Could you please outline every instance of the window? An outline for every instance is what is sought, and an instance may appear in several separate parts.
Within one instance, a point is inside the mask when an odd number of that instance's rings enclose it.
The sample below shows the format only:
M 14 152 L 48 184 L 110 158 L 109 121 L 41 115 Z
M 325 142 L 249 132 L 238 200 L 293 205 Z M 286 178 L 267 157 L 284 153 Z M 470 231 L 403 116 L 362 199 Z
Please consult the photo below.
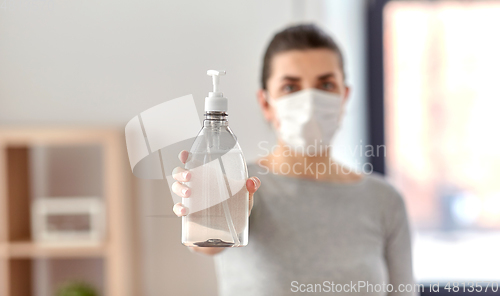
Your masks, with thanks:
M 375 128 L 383 128 L 382 134 L 387 150 L 384 169 L 387 176 L 404 196 L 412 225 L 416 233 L 413 246 L 415 276 L 419 282 L 500 280 L 500 131 L 500 30 L 500 1 L 383 1 L 380 38 L 383 64 L 383 92 L 383 123 L 375 122 Z

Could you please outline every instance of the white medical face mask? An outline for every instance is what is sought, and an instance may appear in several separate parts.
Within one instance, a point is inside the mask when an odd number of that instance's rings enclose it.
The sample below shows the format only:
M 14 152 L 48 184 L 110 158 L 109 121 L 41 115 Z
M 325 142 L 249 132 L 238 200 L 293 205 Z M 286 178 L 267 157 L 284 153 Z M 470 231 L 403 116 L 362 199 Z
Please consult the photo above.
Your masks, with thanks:
M 311 146 L 323 148 L 329 145 L 335 133 L 339 126 L 342 110 L 342 97 L 338 94 L 312 88 L 308 88 L 276 99 L 270 99 L 270 103 L 275 109 L 277 117 L 280 123 L 278 134 L 281 139 L 287 144 L 296 149 L 300 148 L 309 150 Z

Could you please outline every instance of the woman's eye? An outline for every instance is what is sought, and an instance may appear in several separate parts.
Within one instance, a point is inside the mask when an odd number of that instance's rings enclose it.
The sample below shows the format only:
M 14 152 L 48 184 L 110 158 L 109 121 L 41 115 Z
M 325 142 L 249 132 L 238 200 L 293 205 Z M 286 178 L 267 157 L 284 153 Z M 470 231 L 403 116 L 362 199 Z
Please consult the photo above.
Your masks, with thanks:
M 297 87 L 295 85 L 291 84 L 288 84 L 283 86 L 283 91 L 288 92 L 293 92 L 297 90 Z
M 326 90 L 331 90 L 335 89 L 335 84 L 331 82 L 323 82 L 321 85 L 321 89 Z

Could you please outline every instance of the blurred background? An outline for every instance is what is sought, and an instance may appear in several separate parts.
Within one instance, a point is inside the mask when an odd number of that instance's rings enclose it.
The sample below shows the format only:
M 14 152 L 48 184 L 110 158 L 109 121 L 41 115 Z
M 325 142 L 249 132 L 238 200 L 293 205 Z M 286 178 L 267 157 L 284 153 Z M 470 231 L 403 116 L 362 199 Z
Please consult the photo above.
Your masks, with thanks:
M 248 161 L 258 159 L 260 140 L 274 144 L 274 135 L 260 113 L 256 102 L 262 55 L 274 32 L 297 22 L 314 22 L 332 34 L 340 44 L 346 59 L 347 82 L 353 89 L 343 126 L 335 141 L 335 154 L 342 162 L 359 169 L 369 162 L 375 171 L 384 173 L 405 198 L 413 233 L 414 272 L 418 283 L 500 281 L 500 178 L 496 170 L 500 164 L 498 131 L 500 102 L 499 78 L 500 56 L 500 1 L 437 0 L 433 1 L 374 0 L 182 1 L 0 0 L 0 295 L 70 295 L 71 291 L 88 291 L 102 295 L 218 295 L 212 258 L 190 253 L 180 242 L 181 221 L 172 214 L 172 201 L 166 181 L 140 180 L 131 175 L 125 148 L 124 125 L 137 114 L 160 103 L 188 94 L 193 94 L 201 120 L 205 95 L 212 88 L 207 69 L 226 69 L 220 86 L 230 101 L 229 120 Z M 359 151 L 366 146 L 382 147 L 378 156 Z

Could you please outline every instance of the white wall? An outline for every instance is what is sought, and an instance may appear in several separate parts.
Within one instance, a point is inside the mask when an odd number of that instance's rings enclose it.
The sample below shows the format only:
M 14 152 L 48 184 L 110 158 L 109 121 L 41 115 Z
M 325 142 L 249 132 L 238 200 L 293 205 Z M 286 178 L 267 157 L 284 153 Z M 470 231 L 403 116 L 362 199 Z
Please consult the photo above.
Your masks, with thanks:
M 230 106 L 231 126 L 239 136 L 243 145 L 252 149 L 250 144 L 263 135 L 271 138 L 266 125 L 260 120 L 253 120 L 259 115 L 255 99 L 262 52 L 271 32 L 291 20 L 290 1 L 149 1 L 43 0 L 52 4 L 44 8 L 30 8 L 19 6 L 0 10 L 0 124 L 102 124 L 123 125 L 141 111 L 169 99 L 193 93 L 201 113 L 204 98 L 211 87 L 210 79 L 206 75 L 206 70 L 212 68 L 227 70 L 228 75 L 222 79 L 222 88 L 226 96 L 232 100 Z M 11 0 L 6 3 L 28 2 L 38 0 Z M 250 126 L 261 133 L 250 133 Z M 251 118 L 252 123 L 238 119 Z
M 37 0 L 13 0 L 6 3 L 29 3 L 0 9 L 0 125 L 123 125 L 141 111 L 172 98 L 192 93 L 197 101 L 197 109 L 202 112 L 203 100 L 211 85 L 205 71 L 210 68 L 225 69 L 228 74 L 222 78 L 222 88 L 226 97 L 230 98 L 230 125 L 236 134 L 248 160 L 255 159 L 258 153 L 257 142 L 261 140 L 275 141 L 273 135 L 263 120 L 255 100 L 263 51 L 273 32 L 292 21 L 312 20 L 321 24 L 336 36 L 345 52 L 350 83 L 354 89 L 345 123 L 337 142 L 343 145 L 359 144 L 359 140 L 364 138 L 364 89 L 363 0 L 307 1 L 297 0 L 255 1 L 149 1 L 45 0 L 47 7 L 36 6 Z M 171 214 L 172 203 L 165 183 L 156 181 L 140 181 L 139 191 L 142 204 L 140 208 L 143 266 L 139 274 L 144 280 L 144 295 L 217 295 L 212 260 L 190 252 L 180 244 L 180 221 Z M 356 157 L 338 154 L 346 163 L 354 164 Z

